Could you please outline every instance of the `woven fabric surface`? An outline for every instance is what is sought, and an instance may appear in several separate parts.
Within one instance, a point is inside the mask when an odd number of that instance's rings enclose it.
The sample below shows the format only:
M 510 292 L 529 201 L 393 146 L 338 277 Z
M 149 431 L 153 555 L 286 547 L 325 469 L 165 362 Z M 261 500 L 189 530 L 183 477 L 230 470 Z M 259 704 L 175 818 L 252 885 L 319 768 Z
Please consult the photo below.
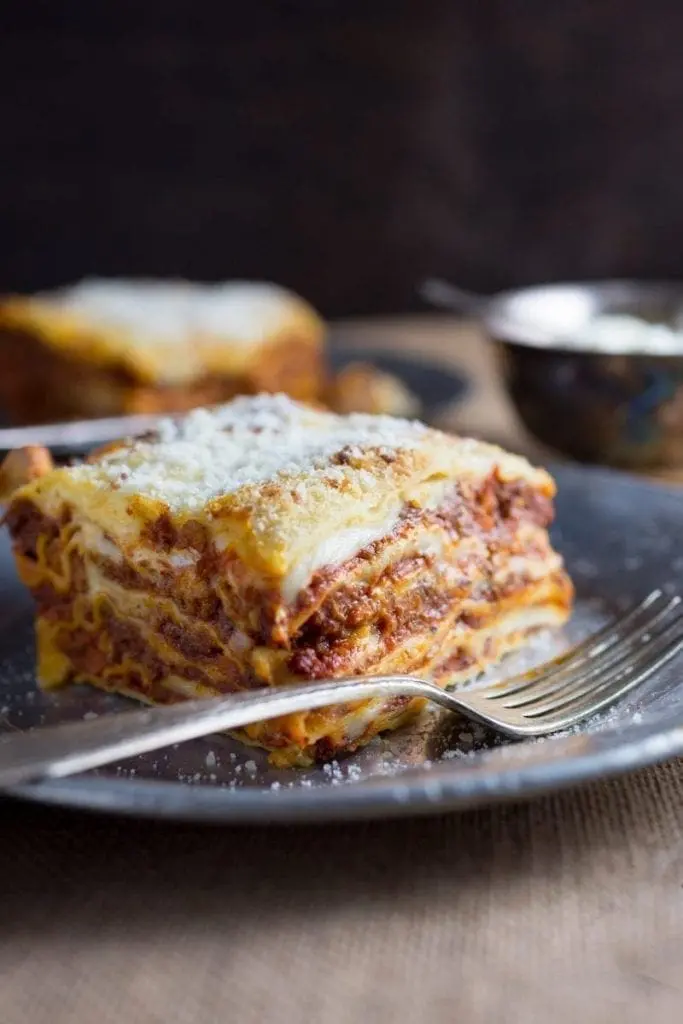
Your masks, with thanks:
M 439 818 L 318 827 L 199 828 L 90 817 L 12 804 L 3 805 L 4 840 L 0 853 L 0 887 L 3 925 L 0 952 L 2 1024 L 192 1024 L 224 1021 L 252 1024 L 301 1020 L 348 1024 L 359 1022 L 530 1022 L 623 1024 L 679 1020 L 683 1009 L 683 760 L 614 781 L 520 805 L 503 806 Z

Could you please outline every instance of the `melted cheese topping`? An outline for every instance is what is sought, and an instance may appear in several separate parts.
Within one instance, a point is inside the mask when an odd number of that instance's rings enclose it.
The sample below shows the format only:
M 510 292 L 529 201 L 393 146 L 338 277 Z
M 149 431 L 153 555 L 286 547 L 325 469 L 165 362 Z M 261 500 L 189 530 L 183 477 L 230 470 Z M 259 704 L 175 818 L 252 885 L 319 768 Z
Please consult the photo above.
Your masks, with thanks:
M 396 524 L 396 517 L 392 517 L 377 524 L 347 529 L 325 539 L 296 564 L 285 577 L 281 584 L 281 593 L 286 601 L 293 602 L 300 590 L 308 584 L 316 571 L 326 566 L 338 566 L 343 564 L 365 547 L 389 534 Z

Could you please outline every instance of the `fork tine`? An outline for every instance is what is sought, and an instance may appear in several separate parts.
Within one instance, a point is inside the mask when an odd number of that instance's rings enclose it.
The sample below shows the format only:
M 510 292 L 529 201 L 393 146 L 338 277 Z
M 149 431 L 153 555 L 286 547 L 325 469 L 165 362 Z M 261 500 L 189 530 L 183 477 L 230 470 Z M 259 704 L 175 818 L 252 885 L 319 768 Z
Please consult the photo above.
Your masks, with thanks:
M 551 676 L 555 679 L 566 674 L 587 661 L 591 661 L 616 644 L 623 635 L 624 629 L 637 621 L 648 610 L 661 604 L 665 594 L 660 589 L 655 589 L 639 603 L 618 619 L 607 624 L 564 654 L 537 669 L 520 673 L 490 687 L 487 696 L 492 700 L 502 699 L 539 685 Z
M 542 720 L 548 727 L 548 731 L 555 731 L 571 726 L 579 721 L 594 716 L 640 685 L 662 668 L 683 650 L 683 637 L 679 636 L 665 647 L 658 657 L 651 661 L 645 663 L 641 670 L 622 683 L 623 675 L 615 677 L 610 676 L 607 684 L 599 688 L 600 692 L 591 692 L 592 699 L 577 707 L 573 705 L 564 708 L 561 713 L 548 716 Z M 612 686 L 608 685 L 611 680 Z
M 661 622 L 665 622 L 670 615 L 681 603 L 680 597 L 674 596 L 666 605 L 645 621 L 623 636 L 621 640 L 611 645 L 589 661 L 584 661 L 577 670 L 547 675 L 534 686 L 514 693 L 511 698 L 503 701 L 504 707 L 520 709 L 534 706 L 547 701 L 548 697 L 555 697 L 557 703 L 565 691 L 575 691 L 578 687 L 601 675 L 612 665 L 623 660 L 626 655 L 633 651 L 637 652 L 642 649 L 643 641 Z M 680 611 L 675 621 L 680 619 Z
M 671 648 L 683 643 L 683 636 L 680 629 L 683 616 L 680 612 L 677 617 L 654 636 L 634 657 L 630 651 L 626 651 L 618 660 L 612 662 L 600 673 L 589 682 L 586 678 L 577 681 L 577 685 L 571 690 L 561 694 L 555 694 L 553 698 L 543 703 L 537 703 L 522 712 L 528 719 L 536 719 L 562 711 L 574 717 L 588 713 L 598 695 L 607 689 L 611 692 L 616 683 L 616 695 L 636 684 L 632 682 L 641 668 L 647 669 L 660 657 Z M 621 680 L 626 680 L 621 687 Z

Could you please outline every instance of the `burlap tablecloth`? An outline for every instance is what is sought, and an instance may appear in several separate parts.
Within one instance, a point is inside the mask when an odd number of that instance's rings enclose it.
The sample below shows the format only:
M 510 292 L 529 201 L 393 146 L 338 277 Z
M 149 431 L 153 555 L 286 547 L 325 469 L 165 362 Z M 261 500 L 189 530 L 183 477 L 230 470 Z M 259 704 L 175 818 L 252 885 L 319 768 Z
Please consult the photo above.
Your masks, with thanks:
M 683 760 L 624 778 L 520 805 L 502 806 L 433 819 L 314 827 L 217 829 L 105 819 L 4 802 L 0 870 L 0 1024 L 265 1024 L 298 1021 L 349 1024 L 399 1021 L 474 1024 L 521 1022 L 621 1024 L 681 1021 L 683 1010 Z M 485 423 L 497 431 L 510 412 L 490 407 Z M 434 329 L 419 325 L 424 348 L 437 341 Z M 458 358 L 472 347 L 460 338 Z M 483 393 L 473 412 L 485 413 L 485 403 Z

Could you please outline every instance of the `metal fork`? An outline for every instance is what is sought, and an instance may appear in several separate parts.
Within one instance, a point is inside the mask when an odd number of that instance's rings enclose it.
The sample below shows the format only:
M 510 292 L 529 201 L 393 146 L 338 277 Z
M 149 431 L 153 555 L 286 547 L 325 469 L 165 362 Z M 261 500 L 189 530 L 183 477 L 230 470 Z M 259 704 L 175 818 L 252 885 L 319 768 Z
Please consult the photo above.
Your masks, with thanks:
M 299 686 L 261 689 L 208 700 L 196 700 L 169 706 L 111 714 L 99 718 L 7 735 L 0 743 L 0 788 L 71 775 L 166 746 L 283 715 L 359 700 L 396 697 L 425 698 L 514 738 L 541 736 L 568 728 L 607 708 L 672 660 L 683 647 L 683 608 L 680 596 L 668 597 L 656 589 L 624 616 L 600 630 L 562 656 L 541 667 L 494 684 L 450 693 L 423 679 L 401 676 L 338 679 Z

